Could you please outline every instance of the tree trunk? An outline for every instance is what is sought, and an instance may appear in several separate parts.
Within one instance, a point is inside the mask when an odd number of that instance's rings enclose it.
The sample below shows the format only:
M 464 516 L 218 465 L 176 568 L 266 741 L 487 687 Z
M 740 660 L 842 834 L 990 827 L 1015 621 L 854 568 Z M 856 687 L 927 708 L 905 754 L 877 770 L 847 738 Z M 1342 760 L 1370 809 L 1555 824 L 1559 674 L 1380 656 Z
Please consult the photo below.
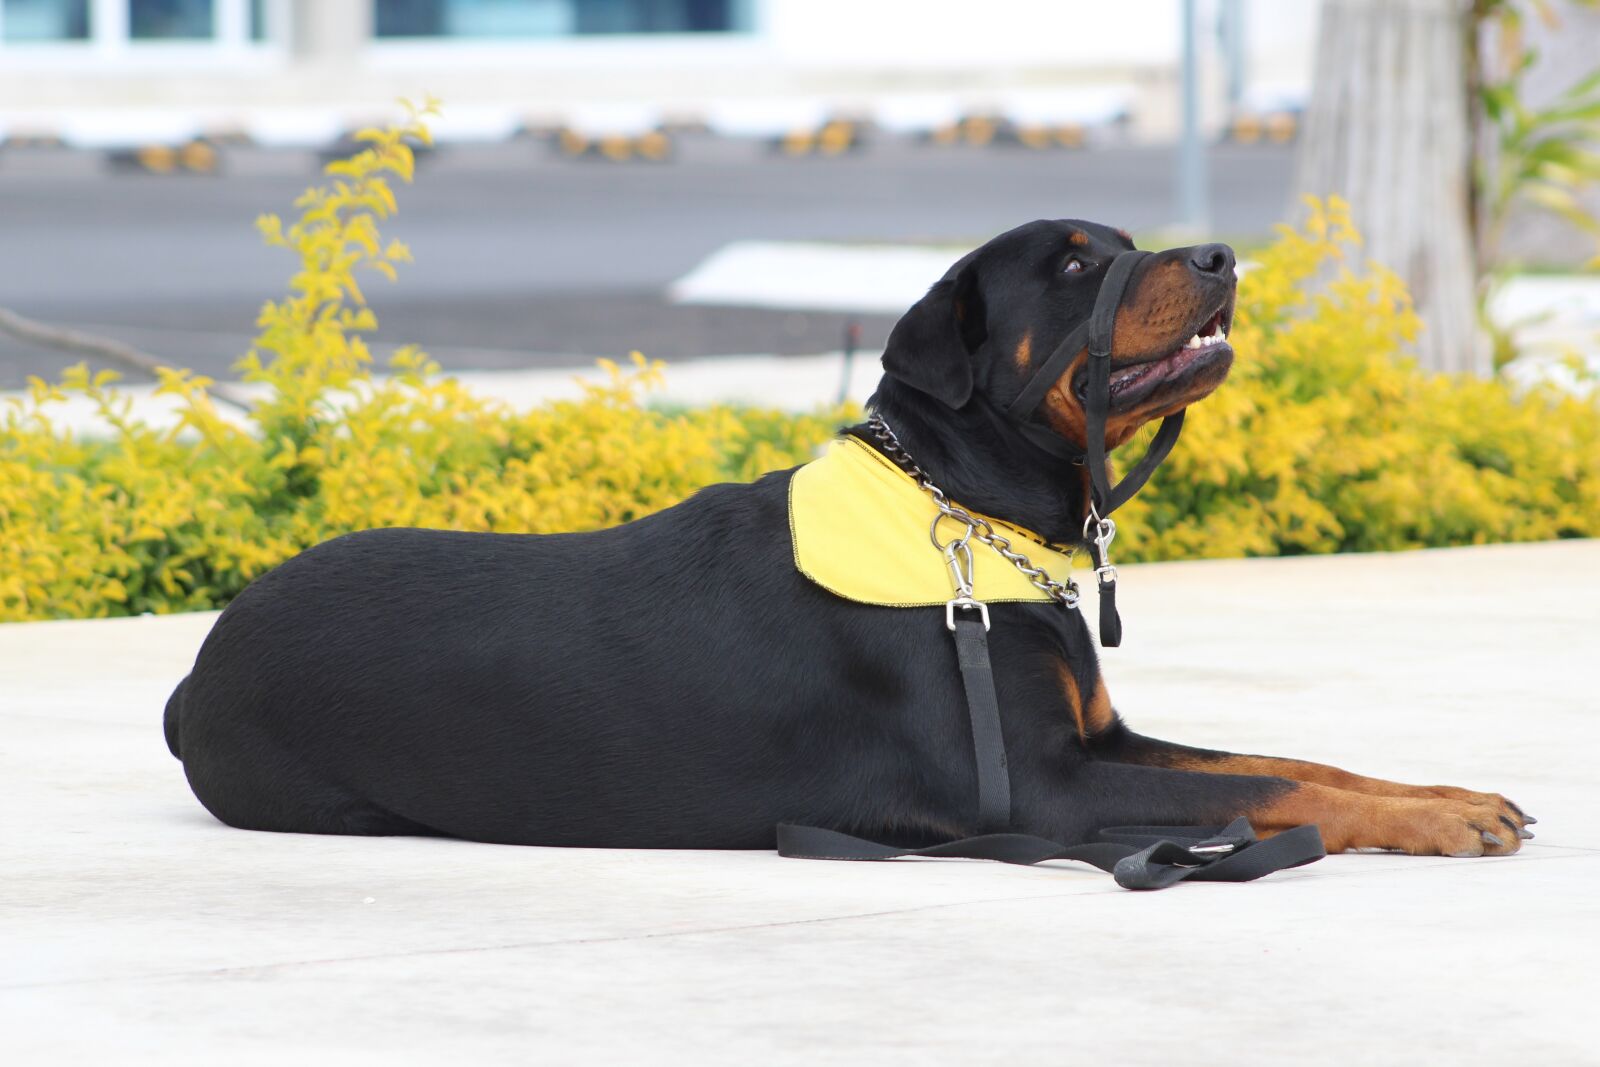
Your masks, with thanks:
M 1365 255 L 1395 271 L 1408 285 L 1425 326 L 1416 346 L 1419 363 L 1430 370 L 1487 375 L 1492 371 L 1490 345 L 1478 323 L 1475 296 L 1476 271 L 1469 212 L 1471 162 L 1468 118 L 1470 111 L 1464 58 L 1468 29 L 1469 0 L 1323 0 L 1313 91 L 1300 150 L 1296 186 L 1300 193 L 1344 196 L 1366 241 Z

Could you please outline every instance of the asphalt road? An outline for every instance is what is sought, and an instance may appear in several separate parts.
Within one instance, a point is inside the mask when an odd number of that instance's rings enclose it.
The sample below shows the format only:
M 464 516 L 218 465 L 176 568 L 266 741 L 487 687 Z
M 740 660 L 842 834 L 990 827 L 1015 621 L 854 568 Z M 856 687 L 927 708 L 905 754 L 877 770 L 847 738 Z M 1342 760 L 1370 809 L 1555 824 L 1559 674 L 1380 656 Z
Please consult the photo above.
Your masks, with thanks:
M 845 320 L 839 315 L 669 305 L 662 289 L 724 243 L 738 239 L 877 240 L 972 244 L 1031 217 L 1079 216 L 1149 232 L 1172 219 L 1173 152 L 1164 148 L 1110 147 L 1072 154 L 883 144 L 844 160 L 785 159 L 745 145 L 708 141 L 689 145 L 674 164 L 631 166 L 559 159 L 530 143 L 447 150 L 426 161 L 414 185 L 399 192 L 401 214 L 385 231 L 410 243 L 418 259 L 393 286 L 375 276 L 368 291 L 382 324 L 378 342 L 422 344 L 448 368 L 474 369 L 585 364 L 637 348 L 659 358 L 738 353 L 812 353 L 837 348 Z M 28 316 L 120 337 L 179 364 L 221 375 L 245 349 L 259 303 L 282 290 L 292 266 L 285 252 L 261 247 L 251 222 L 263 210 L 289 215 L 293 198 L 314 178 L 314 160 L 301 153 L 235 151 L 221 177 L 110 174 L 91 157 L 34 151 L 0 154 L 0 305 Z M 1212 151 L 1213 231 L 1226 239 L 1266 234 L 1285 208 L 1293 152 L 1282 148 L 1226 147 Z M 15 387 L 29 374 L 53 375 L 66 359 L 0 336 L 0 388 Z M 881 345 L 893 317 L 864 317 L 864 345 Z

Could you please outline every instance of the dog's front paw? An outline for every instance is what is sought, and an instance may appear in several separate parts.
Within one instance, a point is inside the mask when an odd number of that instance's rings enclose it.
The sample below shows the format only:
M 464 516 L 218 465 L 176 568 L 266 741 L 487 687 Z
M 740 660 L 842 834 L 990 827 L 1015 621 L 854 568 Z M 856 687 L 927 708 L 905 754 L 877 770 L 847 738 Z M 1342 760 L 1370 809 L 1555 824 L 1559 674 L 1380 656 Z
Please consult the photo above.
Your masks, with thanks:
M 1351 847 L 1370 847 L 1402 851 L 1414 855 L 1436 855 L 1458 857 L 1513 854 L 1520 850 L 1523 833 L 1499 804 L 1447 799 L 1408 799 L 1391 801 L 1377 817 L 1353 833 Z
M 1494 808 L 1498 818 L 1510 824 L 1509 828 L 1523 838 L 1530 838 L 1534 835 L 1525 828 L 1538 820 L 1528 815 L 1516 804 L 1498 793 L 1484 793 L 1453 786 L 1432 786 L 1427 788 L 1430 795 L 1444 800 L 1476 806 Z

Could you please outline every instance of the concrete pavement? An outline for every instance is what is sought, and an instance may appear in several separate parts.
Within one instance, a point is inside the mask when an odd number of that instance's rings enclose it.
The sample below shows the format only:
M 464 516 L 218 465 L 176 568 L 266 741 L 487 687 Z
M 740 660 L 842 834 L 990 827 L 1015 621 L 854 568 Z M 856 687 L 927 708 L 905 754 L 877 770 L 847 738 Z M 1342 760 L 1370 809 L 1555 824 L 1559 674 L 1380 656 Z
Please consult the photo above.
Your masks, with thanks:
M 1538 835 L 1516 858 L 1470 860 L 1347 854 L 1245 886 L 1188 884 L 1159 894 L 1128 894 L 1098 872 L 1070 865 L 1025 869 L 962 861 L 855 865 L 792 861 L 764 853 L 619 852 L 502 847 L 423 839 L 346 839 L 246 833 L 217 825 L 195 802 L 161 739 L 160 708 L 212 621 L 209 615 L 0 626 L 0 1056 L 7 1064 L 224 1062 L 971 1063 L 1033 1061 L 1234 1064 L 1600 1064 L 1593 1031 L 1594 947 L 1600 934 L 1600 796 L 1594 772 L 1600 541 L 1383 555 L 1151 565 L 1123 569 L 1124 647 L 1103 656 L 1115 703 L 1141 730 L 1194 743 L 1322 759 L 1372 774 L 1502 791 L 1539 816 Z

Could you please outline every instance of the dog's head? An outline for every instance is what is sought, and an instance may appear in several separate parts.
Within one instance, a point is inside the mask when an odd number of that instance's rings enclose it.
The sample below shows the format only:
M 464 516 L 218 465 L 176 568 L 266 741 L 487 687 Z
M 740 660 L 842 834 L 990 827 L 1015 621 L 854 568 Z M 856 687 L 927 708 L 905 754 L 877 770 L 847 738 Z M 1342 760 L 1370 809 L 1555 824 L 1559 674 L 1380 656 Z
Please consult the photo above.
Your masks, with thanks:
M 1075 328 L 1088 321 L 1109 262 L 1135 246 L 1125 232 L 1081 220 L 1040 220 L 995 237 L 959 261 L 896 323 L 882 359 L 886 373 L 955 409 L 967 405 L 976 392 L 1001 409 L 1016 397 L 1034 371 Z M 1116 314 L 1110 372 L 1111 394 L 1106 424 L 1106 448 L 1122 444 L 1144 423 L 1174 412 L 1206 396 L 1225 379 L 1234 355 L 1225 338 L 1231 325 L 1236 285 L 1234 251 L 1224 244 L 1202 244 L 1154 253 L 1138 265 Z M 1086 351 L 1079 350 L 1041 403 L 1038 417 L 1081 448 L 1085 443 Z

